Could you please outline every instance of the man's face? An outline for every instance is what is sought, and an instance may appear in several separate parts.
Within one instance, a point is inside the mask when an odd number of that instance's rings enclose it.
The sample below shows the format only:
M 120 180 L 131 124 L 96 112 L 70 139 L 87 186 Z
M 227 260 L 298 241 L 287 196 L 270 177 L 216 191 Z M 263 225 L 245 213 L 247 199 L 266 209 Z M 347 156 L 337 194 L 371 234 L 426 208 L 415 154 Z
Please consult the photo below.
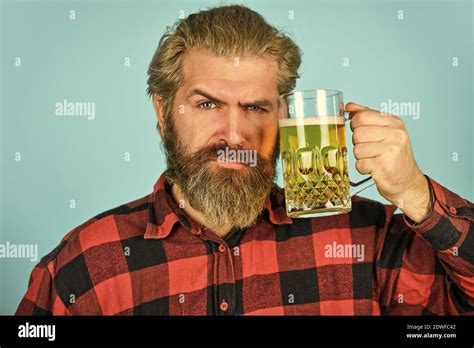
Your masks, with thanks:
M 284 116 L 284 106 L 277 89 L 277 78 L 278 68 L 276 62 L 257 57 L 244 58 L 234 57 L 218 57 L 205 50 L 190 50 L 183 61 L 183 82 L 176 92 L 172 109 L 172 115 L 165 115 L 165 121 L 160 123 L 169 167 L 175 174 L 172 179 L 179 185 L 185 197 L 194 208 L 202 212 L 210 224 L 216 227 L 246 227 L 251 225 L 261 210 L 272 185 L 275 174 L 275 166 L 278 153 L 278 118 Z M 239 149 L 241 156 L 232 160 L 228 157 L 233 151 L 236 155 Z M 225 148 L 229 150 L 222 157 Z
M 181 141 L 188 147 L 189 151 L 193 152 L 209 145 L 225 141 L 230 146 L 240 145 L 247 149 L 256 149 L 263 157 L 270 158 L 278 132 L 278 116 L 277 63 L 257 57 L 243 59 L 218 57 L 205 50 L 191 50 L 183 62 L 184 81 L 175 96 L 173 111 L 175 126 Z

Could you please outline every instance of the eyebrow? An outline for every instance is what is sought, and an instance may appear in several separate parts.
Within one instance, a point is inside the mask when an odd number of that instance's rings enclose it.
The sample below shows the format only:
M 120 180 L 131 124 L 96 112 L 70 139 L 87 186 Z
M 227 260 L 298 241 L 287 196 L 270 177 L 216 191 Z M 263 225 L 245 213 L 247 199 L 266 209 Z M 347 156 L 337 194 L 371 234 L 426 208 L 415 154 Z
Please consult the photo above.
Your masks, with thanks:
M 196 88 L 191 91 L 188 95 L 188 99 L 196 95 L 199 95 L 204 97 L 215 103 L 223 105 L 228 104 L 223 101 L 198 88 Z M 273 109 L 273 103 L 269 100 L 265 99 L 261 99 L 259 100 L 255 100 L 255 101 L 242 104 L 239 103 L 239 106 L 244 107 L 257 106 L 255 107 Z

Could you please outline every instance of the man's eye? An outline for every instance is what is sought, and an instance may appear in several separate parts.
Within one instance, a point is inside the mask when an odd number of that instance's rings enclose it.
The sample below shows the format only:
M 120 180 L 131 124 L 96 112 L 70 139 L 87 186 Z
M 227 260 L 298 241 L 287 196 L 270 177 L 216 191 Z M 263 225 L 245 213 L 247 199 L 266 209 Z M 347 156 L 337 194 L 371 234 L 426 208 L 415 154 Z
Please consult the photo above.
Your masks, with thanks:
M 211 109 L 215 107 L 215 103 L 211 101 L 205 101 L 207 102 L 200 103 L 199 106 L 200 108 L 205 109 Z
M 264 109 L 263 109 L 257 106 L 253 105 L 250 105 L 246 108 L 250 111 L 258 112 L 262 112 L 266 110 Z

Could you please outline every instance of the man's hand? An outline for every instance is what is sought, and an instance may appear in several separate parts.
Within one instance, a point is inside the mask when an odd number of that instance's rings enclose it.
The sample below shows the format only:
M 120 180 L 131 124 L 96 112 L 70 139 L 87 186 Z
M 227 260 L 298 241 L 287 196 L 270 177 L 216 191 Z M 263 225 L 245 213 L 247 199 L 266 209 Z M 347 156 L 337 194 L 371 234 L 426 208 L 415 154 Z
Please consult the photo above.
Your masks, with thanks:
M 354 103 L 347 103 L 344 111 L 349 112 L 350 124 L 353 133 L 352 137 L 354 155 L 356 159 L 356 168 L 360 174 L 370 174 L 375 182 L 379 193 L 386 199 L 398 207 L 413 221 L 419 222 L 427 218 L 431 208 L 429 189 L 427 180 L 416 164 L 412 152 L 408 135 L 403 122 L 399 117 L 392 115 L 387 115 Z

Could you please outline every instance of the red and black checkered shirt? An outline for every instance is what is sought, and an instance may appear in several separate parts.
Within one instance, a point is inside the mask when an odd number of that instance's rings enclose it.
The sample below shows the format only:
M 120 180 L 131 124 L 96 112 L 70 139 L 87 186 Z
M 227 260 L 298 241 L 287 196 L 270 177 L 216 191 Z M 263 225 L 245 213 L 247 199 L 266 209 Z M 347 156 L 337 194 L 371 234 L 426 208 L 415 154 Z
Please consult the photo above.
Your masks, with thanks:
M 17 310 L 16 315 L 50 314 L 57 315 L 369 315 L 474 314 L 474 251 L 473 204 L 429 179 L 434 199 L 432 214 L 422 224 L 412 225 L 402 214 L 394 214 L 397 207 L 354 196 L 351 213 L 324 217 L 291 219 L 285 214 L 283 190 L 275 186 L 255 226 L 244 230 L 233 230 L 224 238 L 188 219 L 170 196 L 170 187 L 163 174 L 156 183 L 152 194 L 98 215 L 72 230 L 53 251 L 43 258 L 32 271 L 28 289 Z

